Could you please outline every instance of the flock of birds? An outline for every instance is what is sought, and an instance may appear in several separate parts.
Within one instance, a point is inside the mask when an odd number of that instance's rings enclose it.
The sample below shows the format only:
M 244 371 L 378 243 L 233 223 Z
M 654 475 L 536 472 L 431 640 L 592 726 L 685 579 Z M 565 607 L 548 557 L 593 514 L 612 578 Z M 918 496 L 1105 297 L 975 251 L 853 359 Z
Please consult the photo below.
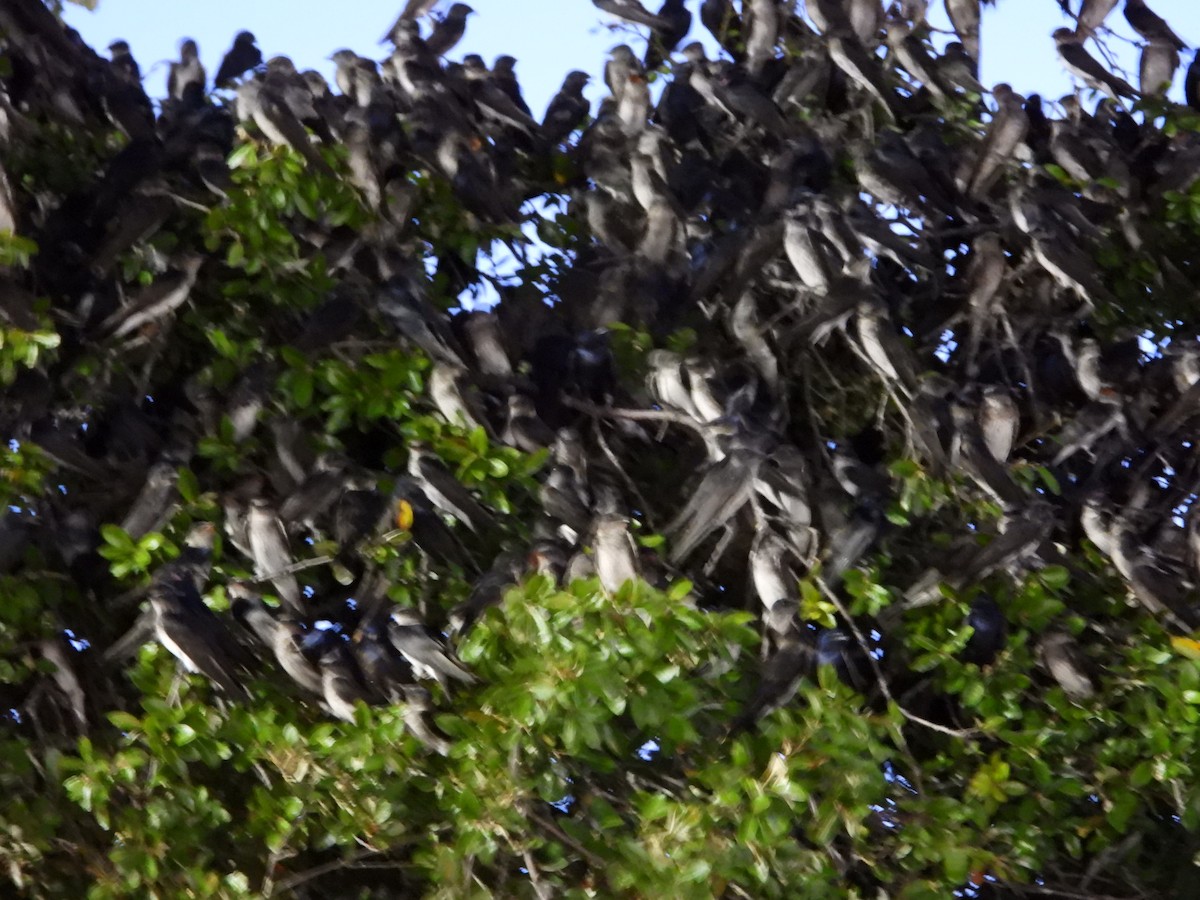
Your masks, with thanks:
M 563 583 L 592 576 L 611 594 L 631 580 L 693 579 L 699 604 L 756 608 L 763 633 L 760 684 L 735 723 L 746 728 L 788 701 L 821 663 L 867 694 L 897 690 L 904 652 L 879 654 L 875 635 L 901 646 L 905 614 L 940 599 L 939 584 L 971 597 L 964 660 L 986 666 L 1003 650 L 1009 623 L 1001 604 L 977 585 L 1069 558 L 1083 536 L 1108 557 L 1136 600 L 1167 627 L 1184 633 L 1200 625 L 1192 584 L 1200 556 L 1195 500 L 1200 345 L 1179 339 L 1166 356 L 1146 359 L 1135 335 L 1100 337 L 1124 301 L 1096 261 L 1105 248 L 1157 264 L 1139 283 L 1137 305 L 1196 289 L 1188 233 L 1172 241 L 1164 211 L 1200 177 L 1200 136 L 1184 128 L 1169 133 L 1122 105 L 1124 97 L 1164 98 L 1185 43 L 1140 0 L 1127 0 L 1124 14 L 1145 42 L 1136 89 L 1088 51 L 1117 0 L 1086 0 L 1052 39 L 1064 66 L 1105 97 L 1092 113 L 1070 95 L 1053 118 L 1040 98 L 976 81 L 981 0 L 946 0 L 957 39 L 936 50 L 922 0 L 809 0 L 805 18 L 779 0 L 703 0 L 698 18 L 723 50 L 716 60 L 688 37 L 693 14 L 678 0 L 652 13 L 633 0 L 594 0 L 597 7 L 649 32 L 644 55 L 619 44 L 603 67 L 609 94 L 593 111 L 583 94 L 590 75 L 571 71 L 539 122 L 523 100 L 513 58 L 448 60 L 473 11 L 461 2 L 421 29 L 435 2 L 412 0 L 385 36 L 393 51 L 381 62 L 339 50 L 335 85 L 279 56 L 264 62 L 252 34 L 239 33 L 210 86 L 194 41 L 184 41 L 156 111 L 125 41 L 100 58 L 35 0 L 14 0 L 0 9 L 8 67 L 0 78 L 0 144 L 15 151 L 48 128 L 123 132 L 124 146 L 71 190 L 28 186 L 0 170 L 0 226 L 39 244 L 29 268 L 0 275 L 0 316 L 15 329 L 36 330 L 35 297 L 47 297 L 64 343 L 54 362 L 24 372 L 2 403 L 6 432 L 46 453 L 66 494 L 27 498 L 4 519 L 0 571 L 19 575 L 30 544 L 104 602 L 114 590 L 97 551 L 101 522 L 116 522 L 135 539 L 167 526 L 181 506 L 179 468 L 192 463 L 224 512 L 191 528 L 182 555 L 153 572 L 144 612 L 103 657 L 117 663 L 150 638 L 235 698 L 268 655 L 300 692 L 349 721 L 358 702 L 402 704 L 413 735 L 439 754 L 449 747 L 430 720 L 432 680 L 446 690 L 475 681 L 452 645 L 519 580 L 536 571 Z M 180 316 L 221 265 L 189 245 L 154 253 L 153 238 L 233 191 L 227 162 L 239 130 L 300 154 L 315 174 L 352 183 L 372 217 L 362 232 L 296 223 L 301 256 L 322 255 L 340 286 L 312 314 L 263 320 L 264 346 L 296 345 L 312 355 L 351 336 L 395 335 L 430 358 L 428 402 L 445 420 L 526 452 L 548 450 L 526 546 L 495 552 L 499 518 L 424 445 L 407 445 L 407 472 L 384 472 L 371 445 L 327 447 L 271 402 L 272 360 L 252 363 L 227 393 L 205 387 L 197 372 L 159 362 Z M 537 219 L 531 201 L 558 196 L 578 230 L 566 264 L 537 285 L 504 286 L 495 311 L 446 315 L 422 260 L 431 251 L 450 295 L 487 277 L 420 230 L 417 170 L 447 183 L 482 234 Z M 884 463 L 905 455 L 999 515 L 957 522 L 951 547 L 932 550 L 925 534 L 891 524 L 898 484 Z M 394 606 L 384 577 L 359 552 L 399 525 L 431 568 L 473 577 L 469 597 L 449 611 Z M 1087 646 L 1102 636 L 1055 629 L 1037 638 L 1045 671 L 1077 702 L 1095 693 Z M 874 620 L 847 616 L 842 578 L 884 550 L 898 598 Z M 615 365 L 612 322 L 633 323 L 660 337 L 694 325 L 696 346 L 645 353 L 637 380 Z M 146 376 L 111 371 L 84 410 L 70 368 L 94 347 L 119 348 Z M 45 683 L 81 729 L 90 718 L 77 658 L 44 641 L 57 670 Z M 194 456 L 199 439 L 221 433 L 260 451 L 232 480 Z M 244 559 L 256 576 L 227 583 L 232 617 L 206 607 L 218 527 L 226 561 Z M 818 628 L 800 618 L 797 581 L 808 573 L 840 607 L 838 627 Z M 332 539 L 357 580 L 345 591 L 300 552 L 308 539 Z M 133 251 L 157 266 L 157 279 L 124 298 L 119 262 Z M 638 547 L 632 521 L 667 537 L 663 554 Z M 1200 67 L 1186 70 L 1186 103 L 1200 111 Z M 1053 473 L 1062 494 L 1029 484 L 1036 470 Z

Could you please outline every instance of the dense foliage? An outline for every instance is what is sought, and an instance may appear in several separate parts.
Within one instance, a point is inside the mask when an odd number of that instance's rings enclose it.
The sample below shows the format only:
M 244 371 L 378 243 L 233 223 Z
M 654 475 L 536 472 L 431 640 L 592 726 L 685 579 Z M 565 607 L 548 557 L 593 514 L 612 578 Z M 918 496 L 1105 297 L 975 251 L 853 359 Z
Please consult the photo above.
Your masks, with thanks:
M 624 46 L 606 64 L 610 97 L 586 118 L 582 75 L 571 75 L 542 123 L 529 118 L 510 67 L 442 61 L 467 13 L 452 12 L 420 39 L 410 2 L 384 64 L 340 53 L 336 91 L 280 57 L 257 67 L 253 36 L 240 36 L 212 89 L 186 48 L 156 109 L 123 47 L 101 59 L 37 0 L 0 5 L 0 488 L 8 511 L 0 522 L 0 879 L 27 896 L 949 896 L 1190 896 L 1200 829 L 1200 606 L 1196 602 L 1200 348 L 1194 309 L 1200 230 L 1200 117 L 1162 98 L 1160 69 L 1144 67 L 1139 99 L 1047 114 L 1040 100 L 974 82 L 979 2 L 951 4 L 960 43 L 931 33 L 921 5 L 810 3 L 815 30 L 785 2 L 703 3 L 699 15 L 727 58 L 714 61 L 695 43 L 649 74 Z M 657 16 L 597 1 L 649 29 L 656 59 L 682 43 L 683 4 L 669 0 Z M 1091 3 L 1056 42 L 1070 65 L 1114 4 Z M 1134 89 L 1092 73 L 1091 85 L 1124 96 Z M 1174 46 L 1151 22 L 1146 54 Z M 460 309 L 487 295 L 500 298 L 492 312 Z

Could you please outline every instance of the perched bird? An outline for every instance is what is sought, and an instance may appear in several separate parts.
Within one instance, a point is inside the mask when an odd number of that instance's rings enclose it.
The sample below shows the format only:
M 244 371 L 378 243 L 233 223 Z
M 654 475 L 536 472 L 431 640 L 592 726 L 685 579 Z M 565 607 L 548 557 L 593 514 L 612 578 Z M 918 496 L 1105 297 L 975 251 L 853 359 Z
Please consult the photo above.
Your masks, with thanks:
M 266 81 L 250 79 L 243 82 L 238 88 L 238 115 L 243 121 L 252 120 L 269 142 L 275 145 L 286 146 L 300 154 L 313 169 L 331 178 L 334 174 L 314 145 L 305 127 L 289 105 L 285 95 Z
M 1200 111 L 1200 50 L 1196 50 L 1185 77 L 1185 101 L 1191 109 Z
M 171 62 L 169 69 L 167 91 L 169 99 L 184 101 L 190 96 L 202 95 L 206 84 L 206 72 L 199 59 L 198 46 L 193 39 L 185 39 L 180 46 L 180 62 Z
M 108 48 L 111 55 L 111 69 L 116 73 L 118 78 L 130 85 L 141 87 L 141 75 L 140 68 L 132 55 L 129 44 L 123 40 L 118 40 L 111 43 Z
M 285 571 L 293 564 L 285 528 L 278 514 L 268 501 L 262 498 L 256 498 L 251 501 L 247 521 L 248 542 L 257 575 L 264 578 L 269 577 L 284 604 L 293 615 L 303 615 L 304 608 L 298 583 L 294 574 Z
M 470 494 L 464 486 L 453 477 L 427 449 L 424 445 L 418 442 L 414 442 L 409 445 L 408 473 L 415 479 L 431 502 L 443 513 L 452 517 L 472 531 L 477 533 L 488 530 L 492 525 L 492 518 Z
M 473 9 L 465 3 L 454 3 L 444 17 L 436 23 L 425 41 L 426 50 L 435 57 L 443 56 L 456 46 L 461 40 L 465 34 L 467 17 L 474 13 Z
M 662 63 L 665 56 L 675 49 L 688 32 L 692 21 L 692 14 L 685 6 L 685 0 L 665 0 L 656 15 L 663 22 L 665 27 L 652 28 L 643 64 L 647 70 L 657 69 Z
M 231 87 L 238 78 L 263 63 L 263 57 L 257 45 L 255 36 L 250 31 L 242 31 L 236 35 L 233 45 L 223 58 L 214 80 L 215 87 L 219 89 Z
M 1052 35 L 1056 43 L 1059 57 L 1064 67 L 1073 75 L 1095 90 L 1103 91 L 1115 100 L 1121 97 L 1136 97 L 1137 93 L 1127 82 L 1110 72 L 1083 47 L 1083 36 L 1068 28 L 1059 28 L 1054 31 Z
M 1164 95 L 1170 87 L 1180 63 L 1179 53 L 1171 43 L 1160 39 L 1152 39 L 1143 48 L 1139 66 L 1139 89 L 1144 96 Z
M 1159 42 L 1169 44 L 1179 51 L 1187 50 L 1187 45 L 1181 40 L 1163 19 L 1149 8 L 1143 0 L 1126 0 L 1124 15 L 1132 28 L 1142 37 L 1151 43 Z
M 204 603 L 194 584 L 188 579 L 180 577 L 151 587 L 150 598 L 155 638 L 189 671 L 204 674 L 229 695 L 239 697 L 248 695 L 238 670 L 243 668 L 240 651 L 232 635 L 221 621 Z
M 622 515 L 604 515 L 597 520 L 593 529 L 594 556 L 596 572 L 605 591 L 611 594 L 616 593 L 626 582 L 638 580 L 639 569 L 636 545 L 628 527 L 629 523 Z
M 289 617 L 274 615 L 262 604 L 257 594 L 239 583 L 232 583 L 225 588 L 232 599 L 231 608 L 234 616 L 253 632 L 266 647 L 270 649 L 277 663 L 292 680 L 306 692 L 315 696 L 322 696 L 324 692 L 321 670 L 304 650 L 304 632 L 299 623 Z
M 190 296 L 204 259 L 201 254 L 189 253 L 178 260 L 178 268 L 161 276 L 137 294 L 132 301 L 114 312 L 100 323 L 96 330 L 102 336 L 119 339 L 155 324 L 184 304 Z
M 472 684 L 478 679 L 459 662 L 451 650 L 428 629 L 414 610 L 401 608 L 392 611 L 387 629 L 388 638 L 393 646 L 410 664 L 415 675 L 419 678 L 435 680 L 444 687 L 449 687 L 451 681 Z
M 561 88 L 548 105 L 542 124 L 542 134 L 548 144 L 555 146 L 559 144 L 578 128 L 589 112 L 590 105 L 583 95 L 583 91 L 590 79 L 587 73 L 580 71 L 571 71 L 566 77 Z
M 1083 0 L 1078 14 L 1078 31 L 1083 37 L 1091 36 L 1099 29 L 1120 0 Z
M 354 724 L 356 707 L 359 702 L 369 703 L 370 695 L 361 681 L 352 655 L 342 640 L 332 641 L 320 658 L 321 688 L 325 706 L 336 718 Z
M 1039 646 L 1041 660 L 1054 679 L 1073 702 L 1080 703 L 1093 697 L 1096 690 L 1093 682 L 1081 664 L 1081 654 L 1075 640 L 1064 631 L 1056 630 L 1044 635 Z
M 993 663 L 1007 642 L 1008 623 L 1001 609 L 994 599 L 988 594 L 980 594 L 971 602 L 966 624 L 973 630 L 959 657 L 964 662 L 986 667 Z

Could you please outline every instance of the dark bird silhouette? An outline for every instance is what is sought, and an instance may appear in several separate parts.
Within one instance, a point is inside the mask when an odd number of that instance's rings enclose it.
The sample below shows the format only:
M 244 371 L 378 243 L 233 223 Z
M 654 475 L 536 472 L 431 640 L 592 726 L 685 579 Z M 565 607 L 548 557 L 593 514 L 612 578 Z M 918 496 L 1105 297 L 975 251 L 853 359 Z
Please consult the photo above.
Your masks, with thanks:
M 214 79 L 215 88 L 227 88 L 233 86 L 235 80 L 263 63 L 262 53 L 257 46 L 255 37 L 251 32 L 243 31 L 236 35 L 233 46 L 224 56 Z

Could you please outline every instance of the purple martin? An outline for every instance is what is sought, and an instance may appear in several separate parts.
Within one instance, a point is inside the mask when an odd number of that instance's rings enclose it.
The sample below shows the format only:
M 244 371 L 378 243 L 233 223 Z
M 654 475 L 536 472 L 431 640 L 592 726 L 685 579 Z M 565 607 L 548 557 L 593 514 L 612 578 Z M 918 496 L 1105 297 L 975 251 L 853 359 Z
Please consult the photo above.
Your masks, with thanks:
M 131 302 L 112 313 L 97 328 L 97 332 L 105 337 L 122 338 L 147 326 L 152 325 L 182 306 L 189 297 L 205 257 L 198 254 L 187 254 L 178 261 L 178 268 L 161 276 L 138 293 Z
M 594 6 L 605 12 L 635 24 L 646 26 L 654 30 L 666 30 L 670 27 L 670 23 L 664 19 L 651 13 L 642 6 L 638 0 L 592 0 Z
M 277 662 L 287 675 L 307 692 L 315 696 L 323 696 L 321 672 L 304 651 L 304 631 L 294 619 L 273 614 L 262 603 L 258 594 L 236 581 L 226 586 L 226 592 L 232 601 L 231 609 L 235 617 L 256 636 L 272 653 Z
M 669 561 L 676 564 L 687 558 L 707 537 L 730 522 L 754 494 L 756 477 L 764 455 L 750 446 L 730 454 L 707 470 L 687 502 L 672 521 L 664 529 L 670 544 Z
M 975 200 L 982 199 L 1002 175 L 1005 167 L 1011 160 L 1024 139 L 1029 127 L 1029 120 L 1024 111 L 1025 98 L 1014 92 L 1008 84 L 997 84 L 993 89 L 993 96 L 997 103 L 997 109 L 989 123 L 972 169 L 964 184 L 966 195 Z
M 1039 645 L 1039 653 L 1043 664 L 1073 703 L 1082 703 L 1095 695 L 1095 687 L 1091 679 L 1081 664 L 1081 655 L 1078 646 L 1072 637 L 1064 631 L 1054 630 L 1044 636 Z
M 408 732 L 427 749 L 444 756 L 449 754 L 451 743 L 447 736 L 428 721 L 426 717 L 433 709 L 432 699 L 429 690 L 420 685 L 405 685 L 402 690 L 402 717 Z
M 350 50 L 344 49 L 335 52 L 329 57 L 336 65 L 335 81 L 340 92 L 360 107 L 368 108 L 382 84 L 376 63 L 372 60 L 362 57 Z
M 910 393 L 916 387 L 916 364 L 911 350 L 903 341 L 894 324 L 883 301 L 873 297 L 860 302 L 855 319 L 856 330 L 860 345 L 867 359 L 887 382 L 900 385 Z
M 865 694 L 871 683 L 870 664 L 863 649 L 849 630 L 841 627 L 822 629 L 817 641 L 817 666 L 830 666 L 834 671 L 839 681 L 861 694 Z
M 292 614 L 299 615 L 304 613 L 298 582 L 293 574 L 285 572 L 293 563 L 285 529 L 278 514 L 264 498 L 255 498 L 251 502 L 247 520 L 248 542 L 255 568 L 256 575 L 263 578 L 268 576 L 285 606 Z
M 1099 29 L 1120 0 L 1083 0 L 1077 19 L 1079 32 L 1083 37 L 1091 36 Z
M 180 62 L 170 62 L 168 75 L 167 92 L 170 99 L 178 101 L 184 101 L 186 96 L 195 96 L 196 89 L 202 96 L 206 83 L 206 72 L 200 61 L 196 41 L 186 38 L 180 45 Z
M 524 394 L 516 393 L 509 396 L 507 421 L 501 436 L 503 443 L 527 453 L 535 453 L 551 446 L 556 440 L 555 432 L 539 417 L 533 400 Z
M 476 678 L 456 657 L 452 650 L 423 623 L 415 610 L 408 608 L 397 608 L 392 611 L 386 633 L 392 645 L 409 664 L 417 678 L 435 680 L 446 689 L 452 681 L 470 684 L 476 682 Z
M 649 39 L 643 65 L 648 70 L 657 69 L 662 63 L 665 56 L 675 49 L 688 32 L 692 21 L 692 13 L 685 8 L 684 0 L 665 0 L 656 15 L 670 26 L 666 28 L 653 28 Z
M 595 568 L 602 587 L 610 594 L 615 594 L 627 581 L 636 581 L 639 576 L 637 548 L 629 529 L 629 521 L 622 515 L 602 515 L 594 522 L 592 538 Z
M 333 716 L 349 723 L 355 723 L 355 707 L 359 701 L 370 703 L 370 695 L 362 683 L 353 657 L 341 639 L 331 642 L 320 658 L 321 686 L 325 706 Z
M 973 58 L 969 55 L 961 42 L 954 41 L 947 44 L 936 61 L 937 73 L 942 82 L 955 88 L 982 95 L 986 90 L 977 78 L 977 67 Z
M 287 146 L 301 155 L 314 170 L 331 177 L 333 172 L 314 146 L 310 137 L 304 126 L 288 104 L 284 95 L 265 81 L 250 79 L 238 86 L 238 116 L 244 121 L 252 120 L 271 144 Z
M 756 533 L 749 552 L 749 572 L 752 585 L 764 609 L 769 610 L 778 602 L 792 599 L 797 590 L 797 580 L 790 566 L 793 553 L 790 543 L 768 526 L 762 526 Z
M 539 489 L 538 497 L 543 513 L 558 524 L 557 533 L 573 543 L 586 534 L 591 519 L 586 489 L 577 477 L 573 469 L 563 465 L 555 465 Z
M 1190 64 L 1185 77 L 1184 94 L 1187 105 L 1193 110 L 1200 111 L 1200 50 L 1197 50 Z
M 988 385 L 983 389 L 978 418 L 985 445 L 993 457 L 999 462 L 1006 462 L 1016 442 L 1020 428 L 1020 415 L 1016 403 L 1005 389 L 995 385 Z
M 233 46 L 225 55 L 218 69 L 214 82 L 216 88 L 220 89 L 232 87 L 235 80 L 264 62 L 254 35 L 248 31 L 242 31 L 236 35 Z
M 488 609 L 501 603 L 506 590 L 517 583 L 524 573 L 523 554 L 517 551 L 505 551 L 497 556 L 489 569 L 472 582 L 468 597 L 450 610 L 447 621 L 455 634 L 462 637 Z
M 700 18 L 703 25 L 717 41 L 720 46 L 736 60 L 740 59 L 745 51 L 741 40 L 743 29 L 741 18 L 730 0 L 703 0 L 700 7 Z
M 524 99 L 515 71 L 517 60 L 510 55 L 501 55 L 495 59 L 492 69 L 492 77 L 495 83 L 526 117 L 531 116 L 531 111 Z
M 1106 93 L 1115 100 L 1121 97 L 1136 97 L 1137 93 L 1127 82 L 1110 72 L 1084 48 L 1082 36 L 1068 28 L 1059 28 L 1054 31 L 1052 35 L 1056 43 L 1059 57 L 1063 65 L 1069 72 L 1092 88 Z
M 120 524 L 121 528 L 136 540 L 153 531 L 159 531 L 170 519 L 177 507 L 179 496 L 177 488 L 179 462 L 165 459 L 150 467 L 141 490 Z
M 946 10 L 954 30 L 966 51 L 977 66 L 979 60 L 981 7 L 983 3 L 991 4 L 995 0 L 946 0 Z
M 515 129 L 531 137 L 538 133 L 540 127 L 527 110 L 523 110 L 503 88 L 492 72 L 487 69 L 480 57 L 472 54 L 464 64 L 467 82 L 471 89 L 471 96 L 484 118 L 493 120 L 502 126 Z
M 189 671 L 203 674 L 232 696 L 245 696 L 247 692 L 237 671 L 242 667 L 240 649 L 224 624 L 206 605 L 192 581 L 184 577 L 177 577 L 151 587 L 150 594 L 154 633 L 159 642 Z
M 510 379 L 515 373 L 506 347 L 499 316 L 493 312 L 476 311 L 456 316 L 454 322 L 461 324 L 478 372 L 485 376 L 500 379 Z
M 453 4 L 443 18 L 436 22 L 432 30 L 425 40 L 425 45 L 429 53 L 436 57 L 444 56 L 459 43 L 465 34 L 467 17 L 475 12 L 468 4 L 459 2 Z
M 1142 94 L 1147 96 L 1162 95 L 1168 91 L 1180 62 L 1179 52 L 1170 43 L 1153 38 L 1143 48 L 1139 66 L 1139 88 Z
M 996 601 L 989 594 L 978 594 L 971 603 L 965 625 L 971 628 L 972 632 L 959 657 L 962 662 L 983 666 L 991 665 L 1007 643 L 1008 622 Z
M 853 82 L 880 102 L 893 122 L 899 118 L 898 98 L 886 80 L 879 59 L 870 53 L 852 36 L 833 31 L 827 38 L 827 44 L 830 56 L 836 66 Z
M 561 88 L 548 105 L 542 124 L 542 134 L 549 145 L 557 146 L 582 124 L 590 109 L 590 103 L 583 97 L 583 91 L 590 79 L 587 73 L 580 71 L 571 71 L 566 77 Z
M 467 367 L 456 364 L 434 361 L 428 378 L 429 394 L 440 414 L 449 424 L 469 429 L 482 428 L 487 432 L 492 432 L 484 413 L 482 402 L 468 376 Z
M 412 24 L 414 20 L 430 13 L 437 4 L 438 0 L 407 0 L 406 4 L 391 27 L 380 41 L 394 40 L 397 32 Z
M 116 40 L 108 46 L 111 56 L 111 70 L 115 72 L 118 78 L 127 84 L 139 87 L 141 86 L 141 75 L 140 68 L 133 57 L 128 43 L 123 40 Z
M 408 472 L 419 484 L 431 503 L 444 514 L 451 516 L 473 532 L 478 533 L 490 529 L 493 524 L 492 518 L 471 495 L 466 488 L 447 471 L 425 445 L 419 442 L 409 443 Z
M 780 31 L 780 8 L 777 0 L 747 0 L 744 6 L 746 70 L 751 76 L 758 77 L 769 62 L 774 59 Z
M 444 314 L 430 303 L 426 296 L 428 285 L 424 272 L 406 271 L 389 278 L 382 286 L 376 302 L 381 313 L 405 338 L 411 341 L 432 359 L 456 365 L 462 365 L 464 357 L 446 323 Z
M 1134 30 L 1151 44 L 1156 42 L 1170 44 L 1177 50 L 1182 51 L 1187 49 L 1187 45 L 1180 39 L 1163 19 L 1149 8 L 1143 0 L 1126 0 L 1124 16 Z
M 1019 487 L 1011 478 L 1007 467 L 996 459 L 987 443 L 974 406 L 961 397 L 951 402 L 951 411 L 954 424 L 954 433 L 951 449 L 951 463 L 961 468 L 977 485 L 1003 506 L 1010 509 L 1020 506 L 1026 498 Z
M 365 684 L 381 702 L 402 703 L 406 688 L 414 682 L 413 670 L 382 633 L 374 617 L 369 621 L 362 622 L 352 635 L 351 646 Z
M 753 696 L 732 724 L 732 731 L 739 731 L 751 727 L 768 714 L 788 704 L 798 692 L 802 678 L 813 675 L 816 665 L 816 650 L 811 636 L 803 632 L 797 621 L 786 635 L 782 636 L 772 651 L 761 663 L 759 683 Z
M 917 84 L 926 87 L 935 97 L 944 98 L 946 93 L 937 76 L 937 64 L 929 46 L 925 41 L 913 34 L 913 27 L 901 19 L 893 18 L 888 21 L 886 32 L 886 40 L 891 52 L 894 52 L 899 63 Z

